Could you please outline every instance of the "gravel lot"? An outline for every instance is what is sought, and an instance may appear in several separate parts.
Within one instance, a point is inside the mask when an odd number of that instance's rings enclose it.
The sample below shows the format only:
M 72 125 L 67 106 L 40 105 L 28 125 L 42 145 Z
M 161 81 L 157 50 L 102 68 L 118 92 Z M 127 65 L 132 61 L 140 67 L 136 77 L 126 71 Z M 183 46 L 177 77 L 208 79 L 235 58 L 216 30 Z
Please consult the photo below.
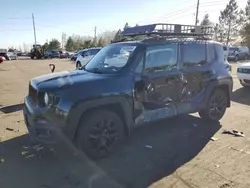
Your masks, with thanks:
M 78 151 L 72 144 L 65 139 L 55 146 L 40 148 L 30 145 L 22 114 L 22 107 L 23 99 L 27 93 L 29 79 L 42 74 L 51 73 L 48 65 L 52 62 L 56 64 L 56 71 L 74 69 L 74 64 L 68 60 L 38 60 L 23 59 L 15 61 L 7 61 L 0 65 L 0 188 L 7 188 L 94 188 L 98 187 L 107 188 L 119 187 L 138 188 L 145 187 L 160 188 L 226 188 L 230 187 L 245 188 L 250 188 L 250 110 L 250 90 L 242 88 L 235 76 L 237 64 L 233 64 L 234 90 L 232 97 L 232 106 L 226 113 L 220 124 L 210 124 L 202 122 L 196 114 L 183 116 L 170 120 L 166 120 L 145 126 L 135 131 L 132 135 L 116 153 L 108 158 L 95 163 L 88 159 L 83 153 Z M 233 129 L 244 132 L 246 138 L 222 134 L 223 129 Z M 219 139 L 212 142 L 211 137 Z M 151 148 L 145 147 L 150 144 Z

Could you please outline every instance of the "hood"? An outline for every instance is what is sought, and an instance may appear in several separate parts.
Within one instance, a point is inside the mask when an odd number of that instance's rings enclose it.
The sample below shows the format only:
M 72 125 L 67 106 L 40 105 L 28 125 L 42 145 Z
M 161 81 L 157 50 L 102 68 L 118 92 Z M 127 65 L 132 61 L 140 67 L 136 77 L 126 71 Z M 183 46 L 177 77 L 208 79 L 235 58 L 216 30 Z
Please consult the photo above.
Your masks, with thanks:
M 90 73 L 83 70 L 74 70 L 72 71 L 66 71 L 54 73 L 49 74 L 40 76 L 35 78 L 31 80 L 33 86 L 34 85 L 41 90 L 45 90 L 56 89 L 72 85 L 76 85 L 80 83 L 89 82 L 96 80 L 102 79 L 107 76 L 100 74 Z
M 239 66 L 239 68 L 250 68 L 250 63 L 246 63 L 244 64 Z

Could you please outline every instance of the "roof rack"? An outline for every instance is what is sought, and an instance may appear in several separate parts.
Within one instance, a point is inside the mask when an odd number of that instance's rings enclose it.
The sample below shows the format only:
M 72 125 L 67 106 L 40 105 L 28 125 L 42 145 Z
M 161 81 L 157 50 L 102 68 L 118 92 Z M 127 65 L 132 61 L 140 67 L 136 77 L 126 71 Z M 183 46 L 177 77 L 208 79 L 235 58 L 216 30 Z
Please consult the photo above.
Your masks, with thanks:
M 140 35 L 151 36 L 155 36 L 174 37 L 180 37 L 178 36 L 187 37 L 194 37 L 207 38 L 212 37 L 214 30 L 212 26 L 200 26 L 188 25 L 174 24 L 156 23 L 158 24 L 154 24 L 139 26 L 125 28 L 121 33 L 121 35 L 129 37 L 142 36 Z

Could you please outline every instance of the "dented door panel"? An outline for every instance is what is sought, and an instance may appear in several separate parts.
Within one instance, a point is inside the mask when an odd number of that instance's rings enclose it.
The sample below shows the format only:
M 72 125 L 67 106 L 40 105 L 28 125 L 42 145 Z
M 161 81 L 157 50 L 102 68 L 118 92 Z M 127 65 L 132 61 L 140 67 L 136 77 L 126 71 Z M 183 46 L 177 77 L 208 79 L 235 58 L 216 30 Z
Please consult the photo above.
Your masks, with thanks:
M 147 76 L 141 77 L 137 77 L 135 80 L 135 85 L 134 94 L 135 98 L 134 102 L 135 116 L 135 123 L 138 124 L 149 122 L 164 118 L 171 117 L 177 115 L 176 106 L 176 102 L 180 100 L 180 93 L 182 87 L 183 77 L 182 72 L 178 70 L 174 70 L 172 71 L 165 71 L 161 72 L 153 73 Z

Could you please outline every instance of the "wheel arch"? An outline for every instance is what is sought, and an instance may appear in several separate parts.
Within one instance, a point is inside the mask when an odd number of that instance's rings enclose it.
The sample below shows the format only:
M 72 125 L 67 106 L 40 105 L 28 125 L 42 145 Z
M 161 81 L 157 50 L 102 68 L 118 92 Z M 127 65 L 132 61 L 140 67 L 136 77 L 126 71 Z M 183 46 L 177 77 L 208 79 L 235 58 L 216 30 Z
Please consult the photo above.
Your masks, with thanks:
M 230 79 L 221 80 L 210 85 L 211 86 L 207 88 L 205 100 L 203 101 L 207 101 L 212 93 L 217 89 L 222 89 L 227 95 L 227 107 L 230 107 L 231 105 L 231 95 L 233 86 L 233 82 L 231 77 Z M 206 105 L 206 103 L 203 104 Z
M 107 109 L 117 114 L 121 119 L 124 124 L 124 127 L 127 135 L 129 135 L 130 134 L 131 126 L 133 123 L 132 107 L 127 99 L 123 97 L 107 97 L 109 98 L 96 99 L 89 101 L 83 101 L 75 103 L 72 107 L 69 113 L 69 117 L 68 118 L 70 122 L 68 122 L 70 127 L 71 127 L 71 132 L 70 137 L 73 141 L 76 135 L 78 127 L 79 128 L 81 120 L 87 116 L 88 115 L 92 113 L 97 109 Z

